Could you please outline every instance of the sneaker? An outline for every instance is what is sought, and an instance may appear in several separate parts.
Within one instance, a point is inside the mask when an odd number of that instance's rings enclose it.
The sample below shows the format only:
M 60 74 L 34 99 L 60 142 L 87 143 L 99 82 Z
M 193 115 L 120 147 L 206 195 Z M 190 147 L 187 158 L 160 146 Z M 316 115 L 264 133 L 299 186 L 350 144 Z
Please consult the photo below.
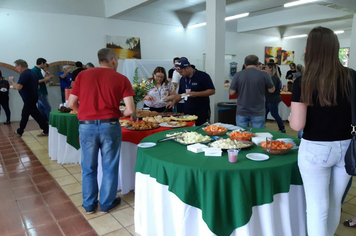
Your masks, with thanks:
M 286 133 L 286 130 L 284 128 L 283 130 L 279 130 L 279 132 L 284 133 Z
M 11 122 L 9 121 L 7 121 L 3 123 L 6 124 L 4 125 L 11 124 Z
M 21 135 L 23 134 L 19 134 L 19 133 L 15 131 L 14 134 L 19 137 L 23 136 Z
M 343 222 L 344 226 L 355 228 L 356 228 L 356 221 L 355 223 L 352 219 L 347 219 L 344 223 Z
M 97 208 L 97 206 L 94 210 L 90 211 L 86 211 L 86 214 L 89 215 L 94 214 L 96 212 Z
M 38 135 L 36 136 L 38 137 L 44 137 L 48 136 L 48 133 L 42 133 Z
M 110 209 L 106 210 L 101 210 L 101 212 L 106 213 L 107 213 L 117 207 L 121 202 L 121 198 L 119 197 L 115 198 L 115 199 L 112 204 Z

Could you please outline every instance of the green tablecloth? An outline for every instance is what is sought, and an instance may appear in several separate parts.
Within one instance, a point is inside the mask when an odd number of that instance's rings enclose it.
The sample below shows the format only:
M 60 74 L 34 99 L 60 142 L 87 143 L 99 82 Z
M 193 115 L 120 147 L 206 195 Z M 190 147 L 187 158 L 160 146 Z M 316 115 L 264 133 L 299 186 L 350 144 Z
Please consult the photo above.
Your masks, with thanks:
M 252 207 L 272 202 L 275 194 L 289 192 L 290 184 L 303 185 L 297 164 L 297 150 L 292 150 L 284 155 L 270 155 L 270 160 L 259 162 L 252 161 L 246 158 L 247 153 L 264 153 L 260 147 L 254 146 L 248 149 L 240 150 L 237 163 L 229 163 L 227 153 L 223 153 L 223 157 L 206 157 L 203 152 L 198 154 L 187 151 L 187 147 L 173 141 L 158 143 L 155 147 L 146 149 L 138 148 L 135 172 L 149 175 L 162 185 L 168 185 L 168 189 L 185 203 L 198 208 L 202 210 L 202 217 L 211 231 L 219 236 L 230 235 L 234 229 L 245 225 L 249 220 L 252 214 Z M 252 132 L 270 132 L 275 138 L 293 138 L 298 145 L 300 141 L 297 138 L 276 132 L 257 129 Z M 164 131 L 147 137 L 141 142 L 155 142 L 171 131 Z M 195 127 L 187 129 L 192 131 Z
M 49 126 L 50 125 L 57 128 L 58 132 L 59 133 L 66 136 L 66 142 L 78 150 L 80 148 L 79 139 L 79 134 L 78 127 L 79 127 L 77 115 L 75 114 L 64 113 L 57 110 L 54 110 L 50 112 Z

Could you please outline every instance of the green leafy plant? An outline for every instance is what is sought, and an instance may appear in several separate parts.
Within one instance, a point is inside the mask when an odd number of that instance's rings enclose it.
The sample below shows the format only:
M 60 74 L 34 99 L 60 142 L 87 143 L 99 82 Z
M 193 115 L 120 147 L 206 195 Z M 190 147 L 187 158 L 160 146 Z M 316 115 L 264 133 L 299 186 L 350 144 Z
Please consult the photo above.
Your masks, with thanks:
M 148 91 L 155 87 L 155 83 L 153 82 L 148 82 L 148 80 L 144 78 L 140 79 L 138 75 L 138 68 L 135 69 L 135 74 L 133 78 L 133 82 L 132 86 L 136 96 L 134 96 L 134 101 L 135 105 L 141 101 L 142 101 L 145 96 L 147 95 Z

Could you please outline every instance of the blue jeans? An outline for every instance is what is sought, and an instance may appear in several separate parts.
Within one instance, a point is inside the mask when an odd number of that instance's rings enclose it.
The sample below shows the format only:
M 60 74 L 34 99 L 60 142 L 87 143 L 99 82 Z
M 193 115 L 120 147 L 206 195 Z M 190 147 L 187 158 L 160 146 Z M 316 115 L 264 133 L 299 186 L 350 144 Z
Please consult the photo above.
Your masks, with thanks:
M 299 147 L 298 156 L 298 164 L 302 179 L 306 197 L 307 219 L 307 223 L 308 235 L 334 235 L 339 224 L 342 196 L 351 177 L 346 173 L 344 157 L 351 140 L 333 141 L 311 141 L 302 139 Z
M 100 202 L 101 210 L 106 211 L 112 208 L 112 204 L 116 197 L 118 184 L 118 172 L 121 144 L 121 127 L 119 122 L 101 123 L 97 119 L 95 124 L 79 124 L 79 133 L 81 150 L 82 186 L 83 206 L 86 211 L 93 211 L 97 208 L 98 200 L 98 184 L 97 180 L 98 158 L 99 148 L 102 156 L 102 174 L 103 172 L 102 183 L 100 189 Z
M 49 121 L 49 117 L 51 109 L 51 107 L 48 100 L 48 95 L 46 94 L 42 94 L 38 95 L 38 101 L 37 106 L 39 111 L 43 117 L 46 121 Z
M 279 115 L 278 110 L 279 102 L 275 103 L 266 103 L 265 107 L 266 109 L 266 113 L 265 118 L 267 121 L 267 116 L 270 111 L 273 118 L 274 118 L 277 123 L 279 130 L 281 131 L 285 130 L 285 125 L 284 127 L 283 122 L 280 116 Z
M 265 129 L 265 116 L 244 116 L 236 115 L 236 125 L 239 126 L 245 127 L 249 127 L 249 123 L 251 122 L 251 126 L 252 128 L 256 128 Z

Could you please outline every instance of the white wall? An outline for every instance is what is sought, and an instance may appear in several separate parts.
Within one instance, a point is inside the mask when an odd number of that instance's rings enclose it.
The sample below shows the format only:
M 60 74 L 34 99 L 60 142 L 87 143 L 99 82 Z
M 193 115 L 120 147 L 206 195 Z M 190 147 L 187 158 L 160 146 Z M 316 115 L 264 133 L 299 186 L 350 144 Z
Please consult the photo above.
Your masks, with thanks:
M 172 60 L 175 56 L 185 56 L 200 69 L 204 69 L 203 53 L 207 52 L 205 40 L 206 35 L 205 27 L 186 29 L 164 25 L 92 17 L 19 11 L 4 9 L 0 9 L 0 22 L 2 34 L 0 38 L 0 61 L 12 65 L 15 60 L 20 58 L 26 60 L 32 69 L 37 58 L 42 57 L 46 58 L 49 63 L 62 60 L 91 62 L 98 66 L 96 54 L 99 49 L 105 47 L 105 35 L 128 36 L 141 37 L 141 51 L 142 59 Z M 241 70 L 245 55 L 256 54 L 263 62 L 265 46 L 280 46 L 284 49 L 295 51 L 295 62 L 300 64 L 305 45 L 305 39 L 281 40 L 280 38 L 246 33 L 240 33 L 226 32 L 226 54 L 237 54 L 233 59 L 238 63 L 238 70 Z M 19 95 L 13 90 L 10 94 L 10 108 L 13 114 L 12 120 L 20 120 L 21 99 L 13 97 Z M 60 102 L 59 87 L 50 87 L 49 92 L 49 99 L 53 110 L 57 109 Z M 225 101 L 227 97 L 227 91 L 216 91 L 214 107 L 219 101 Z M 221 78 L 212 78 L 215 83 L 223 83 L 225 79 L 229 79 L 228 74 L 229 72 L 226 68 L 225 75 Z M 282 77 L 290 67 L 282 65 Z M 350 39 L 345 38 L 342 42 L 345 46 Z M 122 73 L 122 59 L 118 70 Z M 0 118 L 1 123 L 4 119 L 3 113 Z M 232 60 L 226 60 L 227 64 Z

